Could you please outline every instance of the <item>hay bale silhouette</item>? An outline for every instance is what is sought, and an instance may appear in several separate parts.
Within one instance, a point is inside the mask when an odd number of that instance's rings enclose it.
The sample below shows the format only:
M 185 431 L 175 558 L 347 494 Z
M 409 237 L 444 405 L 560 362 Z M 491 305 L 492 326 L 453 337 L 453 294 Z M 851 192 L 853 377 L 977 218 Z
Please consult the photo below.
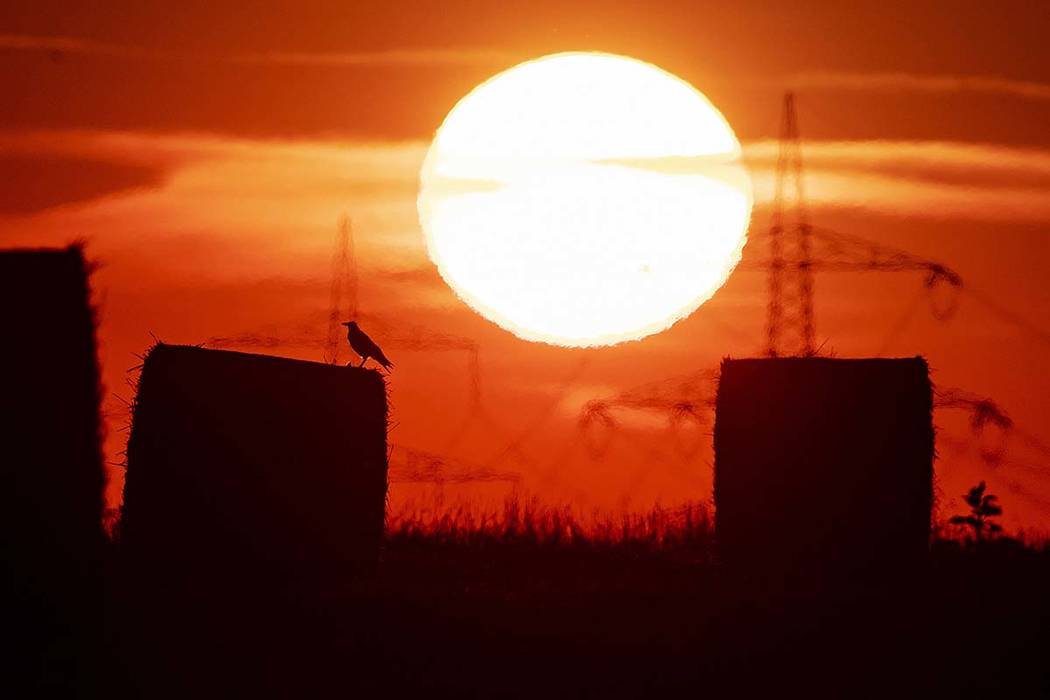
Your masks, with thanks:
M 142 369 L 127 454 L 128 461 L 121 529 L 122 543 L 133 564 L 175 586 L 224 583 L 235 587 L 250 579 L 253 587 L 324 585 L 376 562 L 383 532 L 387 483 L 387 400 L 384 379 L 375 371 L 243 353 L 159 344 L 147 355 Z
M 722 558 L 727 564 L 744 568 L 792 569 L 805 574 L 888 570 L 923 559 L 927 549 L 930 527 L 934 441 L 932 422 L 932 389 L 925 360 L 917 359 L 863 359 L 795 358 L 723 360 L 717 397 L 714 442 L 716 459 L 715 472 L 716 533 Z
M 99 578 L 104 536 L 102 529 L 104 474 L 100 445 L 99 376 L 96 353 L 94 316 L 89 301 L 89 270 L 79 246 L 65 249 L 0 250 L 0 313 L 5 333 L 0 348 L 0 470 L 5 496 L 0 518 L 0 617 L 11 643 L 0 664 L 6 687 L 18 688 L 19 683 L 46 685 L 54 690 L 76 682 L 76 658 L 97 622 L 93 612 L 101 609 Z
M 6 339 L 0 345 L 0 372 L 4 374 L 0 396 L 0 440 L 4 453 L 0 466 L 8 497 L 0 513 L 0 543 L 3 561 L 24 582 L 65 586 L 62 578 L 94 561 L 103 540 L 102 524 L 104 474 L 100 446 L 99 375 L 96 355 L 94 317 L 89 303 L 88 270 L 79 246 L 65 249 L 0 251 L 0 308 Z

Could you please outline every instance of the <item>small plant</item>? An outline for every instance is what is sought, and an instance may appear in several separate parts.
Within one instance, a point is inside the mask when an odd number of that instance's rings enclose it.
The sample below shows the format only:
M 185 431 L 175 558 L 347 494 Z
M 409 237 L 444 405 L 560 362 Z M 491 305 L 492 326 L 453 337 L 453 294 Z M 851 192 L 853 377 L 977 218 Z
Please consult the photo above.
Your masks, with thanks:
M 979 484 L 971 488 L 964 496 L 966 503 L 970 506 L 971 512 L 967 515 L 957 515 L 952 517 L 949 522 L 954 525 L 967 526 L 972 529 L 975 543 L 980 543 L 985 539 L 986 533 L 991 538 L 1003 530 L 998 523 L 992 522 L 991 518 L 1001 516 L 1002 508 L 996 503 L 997 496 L 985 493 L 987 484 L 982 480 Z

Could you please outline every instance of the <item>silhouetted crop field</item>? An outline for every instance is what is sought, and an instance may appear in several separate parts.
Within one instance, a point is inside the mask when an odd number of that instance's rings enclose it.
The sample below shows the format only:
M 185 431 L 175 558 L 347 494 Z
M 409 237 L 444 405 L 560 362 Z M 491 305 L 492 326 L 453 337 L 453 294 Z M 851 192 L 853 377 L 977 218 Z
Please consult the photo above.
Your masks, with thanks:
M 993 691 L 1031 696 L 1047 691 L 1045 622 L 1050 618 L 1050 550 L 1045 544 L 1001 538 L 977 546 L 943 536 L 933 542 L 925 569 L 864 580 L 758 580 L 736 575 L 718 564 L 709 519 L 702 506 L 622 516 L 583 515 L 526 499 L 513 499 L 488 515 L 471 507 L 407 510 L 390 514 L 380 567 L 375 572 L 321 596 L 276 598 L 263 590 L 224 591 L 176 606 L 159 605 L 120 574 L 119 545 L 115 547 L 108 652 L 112 654 L 109 693 L 131 697 L 205 695 L 326 696 L 336 692 L 393 697 L 424 693 L 432 697 L 639 697 L 663 693 L 728 692 L 743 695 L 792 687 L 832 696 L 906 695 L 962 696 Z

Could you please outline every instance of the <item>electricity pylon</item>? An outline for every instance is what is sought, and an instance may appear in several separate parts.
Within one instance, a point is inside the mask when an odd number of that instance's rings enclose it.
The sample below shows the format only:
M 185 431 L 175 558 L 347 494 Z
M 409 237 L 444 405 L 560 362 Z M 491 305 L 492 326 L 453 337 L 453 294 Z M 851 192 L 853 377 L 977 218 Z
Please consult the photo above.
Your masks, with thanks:
M 811 247 L 811 232 L 804 195 L 802 155 L 793 92 L 785 95 L 781 126 L 772 224 L 769 231 L 770 247 L 766 341 L 765 355 L 772 357 L 784 355 L 814 356 L 815 328 L 813 306 L 813 277 Z
M 858 237 L 815 226 L 810 222 L 805 199 L 801 146 L 793 92 L 785 95 L 780 135 L 772 218 L 768 234 L 770 257 L 767 263 L 756 265 L 742 264 L 738 269 L 761 269 L 767 272 L 768 293 L 765 355 L 770 356 L 815 356 L 814 274 L 818 272 L 925 271 L 924 287 L 929 295 L 942 284 L 956 293 L 964 287 L 960 275 L 942 263 L 921 258 L 910 253 Z M 934 315 L 942 320 L 951 316 L 955 309 L 954 301 L 944 309 L 934 309 Z
M 343 345 L 341 324 L 345 316 L 346 320 L 355 320 L 358 314 L 358 283 L 353 234 L 352 220 L 344 215 L 339 222 L 335 248 L 333 255 L 328 325 L 324 356 L 326 361 L 332 364 L 338 364 L 340 353 Z

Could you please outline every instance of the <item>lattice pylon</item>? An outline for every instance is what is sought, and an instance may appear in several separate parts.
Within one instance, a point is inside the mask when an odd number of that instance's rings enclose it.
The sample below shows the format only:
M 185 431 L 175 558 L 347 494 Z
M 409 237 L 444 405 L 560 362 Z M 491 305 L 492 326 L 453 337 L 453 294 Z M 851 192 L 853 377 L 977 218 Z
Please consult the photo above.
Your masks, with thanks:
M 338 364 L 344 343 L 342 321 L 356 319 L 358 314 L 358 284 L 352 222 L 349 217 L 343 216 L 339 221 L 332 261 L 329 315 L 324 357 L 326 361 L 332 364 Z
M 785 94 L 778 153 L 774 204 L 770 232 L 770 261 L 768 279 L 768 304 L 765 354 L 770 357 L 785 356 L 811 356 L 815 354 L 815 327 L 813 305 L 813 280 L 811 230 L 805 203 L 801 147 L 793 92 Z

